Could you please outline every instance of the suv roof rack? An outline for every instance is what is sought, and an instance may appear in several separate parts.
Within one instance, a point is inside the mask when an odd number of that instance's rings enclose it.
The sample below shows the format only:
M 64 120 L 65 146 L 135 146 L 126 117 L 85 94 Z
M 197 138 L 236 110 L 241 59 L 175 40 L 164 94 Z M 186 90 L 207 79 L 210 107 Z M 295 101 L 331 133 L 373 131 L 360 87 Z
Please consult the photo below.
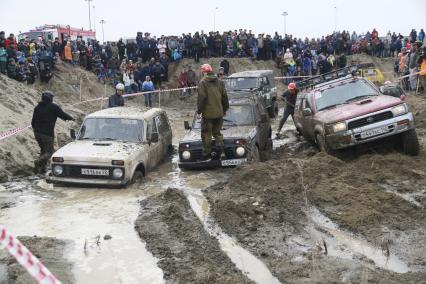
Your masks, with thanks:
M 342 78 L 343 79 L 347 79 L 348 76 L 353 76 L 359 72 L 357 71 L 361 68 L 357 65 L 352 65 L 323 74 L 312 77 L 298 82 L 296 82 L 296 84 L 299 90 L 306 89 L 310 88 L 317 85 L 326 83 L 330 81 Z

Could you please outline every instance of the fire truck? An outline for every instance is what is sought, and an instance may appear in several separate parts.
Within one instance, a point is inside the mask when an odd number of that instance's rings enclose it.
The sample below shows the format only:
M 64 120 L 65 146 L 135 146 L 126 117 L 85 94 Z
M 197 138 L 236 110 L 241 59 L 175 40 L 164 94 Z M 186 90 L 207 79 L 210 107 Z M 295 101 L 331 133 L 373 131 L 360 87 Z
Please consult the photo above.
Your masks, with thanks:
M 76 40 L 80 36 L 86 43 L 88 39 L 92 40 L 96 40 L 96 32 L 89 30 L 85 30 L 77 28 L 70 27 L 69 25 L 65 26 L 61 25 L 42 25 L 44 26 L 37 27 L 27 32 L 22 33 L 18 35 L 18 39 L 23 39 L 27 38 L 30 40 L 36 40 L 41 37 L 46 41 L 53 41 L 57 37 L 61 43 L 66 39 Z

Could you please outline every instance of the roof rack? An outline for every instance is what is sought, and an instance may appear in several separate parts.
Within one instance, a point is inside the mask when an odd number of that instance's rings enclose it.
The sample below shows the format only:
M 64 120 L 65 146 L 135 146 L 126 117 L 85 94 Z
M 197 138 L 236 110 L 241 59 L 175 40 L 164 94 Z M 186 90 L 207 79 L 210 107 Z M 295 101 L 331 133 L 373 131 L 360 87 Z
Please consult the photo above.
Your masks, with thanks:
M 314 86 L 334 80 L 341 78 L 345 78 L 349 76 L 353 76 L 357 74 L 360 67 L 357 65 L 352 65 L 323 74 L 319 75 L 300 81 L 296 83 L 299 90 L 311 88 Z

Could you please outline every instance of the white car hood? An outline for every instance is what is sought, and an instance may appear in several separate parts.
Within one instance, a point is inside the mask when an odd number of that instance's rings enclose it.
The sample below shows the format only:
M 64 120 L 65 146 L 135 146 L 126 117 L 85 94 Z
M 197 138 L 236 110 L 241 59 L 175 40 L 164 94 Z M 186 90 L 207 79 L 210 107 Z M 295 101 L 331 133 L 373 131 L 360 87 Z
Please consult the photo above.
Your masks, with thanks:
M 141 143 L 134 143 L 114 141 L 98 141 L 88 140 L 86 141 L 74 141 L 61 148 L 54 153 L 53 157 L 63 157 L 65 164 L 67 161 L 80 162 L 111 162 L 111 160 L 124 160 L 136 152 L 144 151 L 145 144 Z

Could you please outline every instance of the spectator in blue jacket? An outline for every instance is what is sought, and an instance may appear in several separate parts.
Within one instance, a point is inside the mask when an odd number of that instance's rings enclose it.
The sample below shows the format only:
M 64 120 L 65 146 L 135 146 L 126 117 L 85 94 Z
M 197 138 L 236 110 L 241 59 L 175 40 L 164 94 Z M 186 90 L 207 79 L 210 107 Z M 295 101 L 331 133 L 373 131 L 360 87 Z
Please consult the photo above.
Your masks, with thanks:
M 150 76 L 146 76 L 146 80 L 145 81 L 142 85 L 142 88 L 143 92 L 150 92 L 155 90 L 153 82 L 151 80 Z M 152 107 L 152 93 L 146 93 L 148 94 L 144 94 L 145 102 L 145 106 L 148 107 Z

